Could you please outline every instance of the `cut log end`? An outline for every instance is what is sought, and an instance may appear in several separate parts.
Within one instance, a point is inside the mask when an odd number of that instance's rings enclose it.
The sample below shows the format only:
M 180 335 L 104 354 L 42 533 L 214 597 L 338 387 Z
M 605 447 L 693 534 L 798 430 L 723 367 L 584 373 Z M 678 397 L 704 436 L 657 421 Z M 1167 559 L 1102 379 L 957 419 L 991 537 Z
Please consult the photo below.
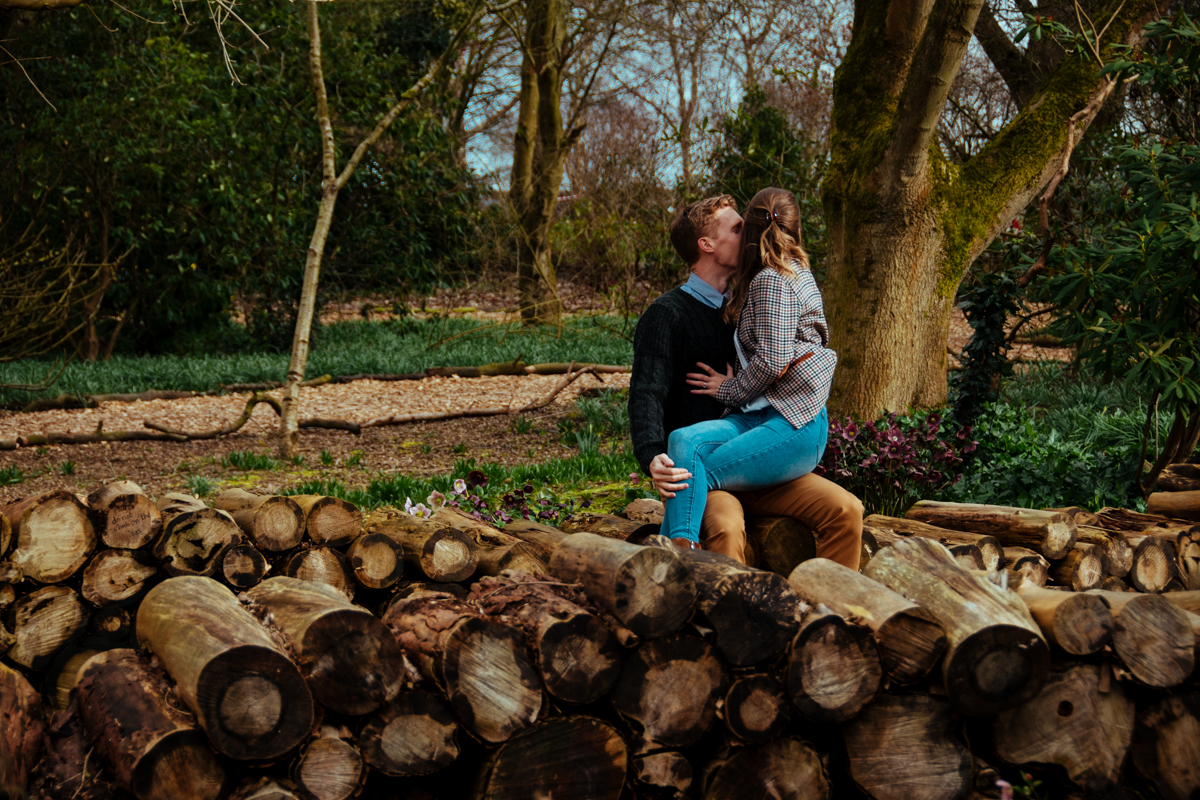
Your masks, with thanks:
M 723 764 L 714 775 L 705 797 L 714 800 L 740 800 L 753 797 L 806 798 L 825 800 L 831 796 L 831 787 L 818 754 L 812 746 L 795 738 L 779 739 L 757 747 L 747 748 L 739 752 Z
M 370 719 L 364 727 L 359 739 L 364 759 L 373 768 L 391 776 L 412 776 L 430 773 L 449 765 L 458 757 L 459 751 L 457 740 L 458 724 L 450 710 L 443 701 L 425 693 L 412 691 L 402 693 Z
M 726 694 L 723 713 L 726 726 L 733 735 L 746 742 L 757 743 L 768 741 L 778 736 L 790 721 L 791 715 L 789 701 L 785 689 L 775 678 L 765 675 L 755 675 L 735 680 Z
M 1050 658 L 1046 642 L 1027 628 L 1010 625 L 994 625 L 978 631 L 968 637 L 954 649 L 945 665 L 945 685 L 948 694 L 958 711 L 970 716 L 989 716 L 1027 700 L 1035 694 L 1041 686 L 1049 670 Z
M 869 630 L 848 623 L 839 615 L 814 611 L 806 620 L 793 642 L 787 669 L 787 687 L 792 700 L 804 716 L 816 722 L 842 722 L 854 716 L 876 696 L 881 685 L 882 667 L 875 641 Z

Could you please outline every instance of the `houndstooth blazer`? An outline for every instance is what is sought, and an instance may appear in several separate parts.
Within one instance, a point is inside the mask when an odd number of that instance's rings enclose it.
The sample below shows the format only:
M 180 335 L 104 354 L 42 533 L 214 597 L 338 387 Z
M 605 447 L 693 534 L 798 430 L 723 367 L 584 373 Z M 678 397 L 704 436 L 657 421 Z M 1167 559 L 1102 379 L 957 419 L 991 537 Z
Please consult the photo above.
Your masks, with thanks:
M 723 382 L 715 396 L 733 410 L 761 394 L 797 429 L 816 417 L 827 401 L 837 360 L 837 354 L 828 348 L 828 331 L 820 292 L 810 271 L 794 263 L 795 275 L 789 278 L 770 268 L 763 269 L 751 282 L 739 320 L 736 333 L 747 361 L 746 367 L 739 370 L 734 379 Z

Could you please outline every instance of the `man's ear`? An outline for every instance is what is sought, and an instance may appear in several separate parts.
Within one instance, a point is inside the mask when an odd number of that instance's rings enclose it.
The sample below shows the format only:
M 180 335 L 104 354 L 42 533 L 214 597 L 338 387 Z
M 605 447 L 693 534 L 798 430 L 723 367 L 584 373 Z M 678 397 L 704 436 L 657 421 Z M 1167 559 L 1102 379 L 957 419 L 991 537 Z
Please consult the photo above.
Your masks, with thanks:
M 698 241 L 698 247 L 701 252 L 710 253 L 714 252 L 715 246 L 713 240 L 708 237 L 701 237 Z

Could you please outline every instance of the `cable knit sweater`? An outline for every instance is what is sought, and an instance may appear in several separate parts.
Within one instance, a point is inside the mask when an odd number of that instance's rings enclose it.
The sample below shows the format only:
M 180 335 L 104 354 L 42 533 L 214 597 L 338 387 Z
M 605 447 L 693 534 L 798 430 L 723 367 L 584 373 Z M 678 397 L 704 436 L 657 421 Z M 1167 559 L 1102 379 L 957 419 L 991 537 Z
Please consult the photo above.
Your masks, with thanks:
M 723 321 L 720 310 L 711 308 L 678 287 L 659 297 L 641 316 L 635 331 L 633 365 L 630 383 L 629 408 L 631 434 L 635 456 L 645 472 L 654 456 L 667 451 L 667 438 L 673 430 L 699 422 L 719 418 L 726 407 L 712 396 L 691 394 L 686 378 L 687 372 L 700 372 L 696 362 L 703 362 L 723 374 L 727 364 L 736 364 L 736 353 L 733 342 L 734 327 Z

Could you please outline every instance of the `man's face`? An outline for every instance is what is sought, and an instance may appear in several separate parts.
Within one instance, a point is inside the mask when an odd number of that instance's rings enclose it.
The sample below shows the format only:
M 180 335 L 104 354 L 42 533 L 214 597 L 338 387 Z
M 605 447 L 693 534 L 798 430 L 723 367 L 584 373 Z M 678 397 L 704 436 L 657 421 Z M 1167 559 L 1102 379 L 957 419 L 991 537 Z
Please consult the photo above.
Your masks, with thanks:
M 727 206 L 717 211 L 707 237 L 705 237 L 711 245 L 714 259 L 721 266 L 728 269 L 732 269 L 737 266 L 741 230 L 743 225 L 743 219 L 733 206 Z

